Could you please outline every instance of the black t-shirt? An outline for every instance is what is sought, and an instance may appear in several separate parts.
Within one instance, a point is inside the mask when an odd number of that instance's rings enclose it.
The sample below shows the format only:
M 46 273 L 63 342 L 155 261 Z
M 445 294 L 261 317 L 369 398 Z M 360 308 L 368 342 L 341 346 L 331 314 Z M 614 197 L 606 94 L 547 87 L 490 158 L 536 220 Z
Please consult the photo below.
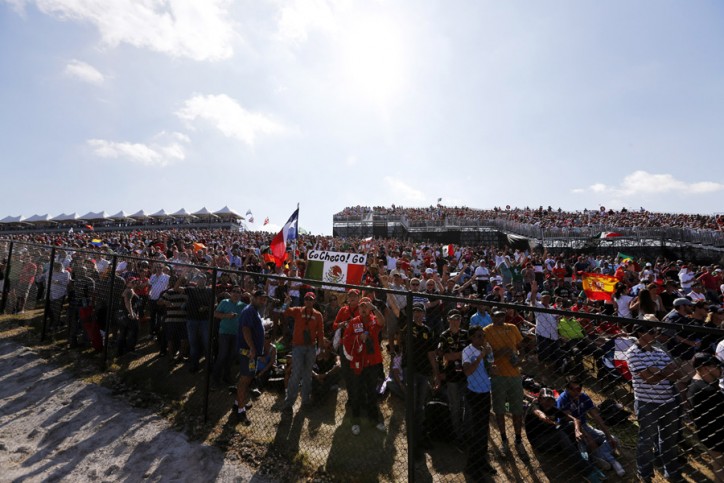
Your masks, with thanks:
M 688 399 L 692 406 L 692 416 L 697 429 L 697 435 L 700 441 L 708 448 L 720 452 L 724 452 L 724 393 L 721 391 L 716 383 L 711 384 L 699 379 L 692 380 L 688 389 Z
M 337 361 L 337 355 L 333 352 L 329 351 L 326 356 L 321 353 L 316 356 L 315 362 L 313 366 L 313 370 L 315 374 L 324 374 L 330 371 L 335 365 Z
M 461 352 L 469 343 L 468 334 L 466 330 L 460 329 L 457 333 L 453 333 L 449 328 L 440 334 L 439 343 L 439 348 L 443 354 L 448 353 Z M 447 382 L 460 382 L 466 379 L 462 369 L 462 360 L 454 360 L 456 361 L 443 362 L 444 366 L 444 370 Z
M 428 356 L 428 352 L 435 351 L 437 342 L 434 338 L 433 332 L 428 326 L 415 324 L 410 325 L 412 331 L 413 345 L 413 352 L 412 356 L 415 369 L 418 373 L 426 375 L 432 375 L 432 368 Z M 402 360 L 403 368 L 407 368 L 407 360 L 408 354 L 404 351 Z M 405 341 L 407 326 L 402 332 L 403 347 L 405 345 Z
M 542 408 L 538 403 L 534 403 L 526 415 L 525 423 L 525 427 L 528 438 L 532 440 L 536 439 L 555 429 L 555 427 L 548 423 L 542 421 L 534 414 L 534 410 L 539 410 L 541 411 L 552 420 L 567 420 L 568 416 L 554 405 L 547 411 Z

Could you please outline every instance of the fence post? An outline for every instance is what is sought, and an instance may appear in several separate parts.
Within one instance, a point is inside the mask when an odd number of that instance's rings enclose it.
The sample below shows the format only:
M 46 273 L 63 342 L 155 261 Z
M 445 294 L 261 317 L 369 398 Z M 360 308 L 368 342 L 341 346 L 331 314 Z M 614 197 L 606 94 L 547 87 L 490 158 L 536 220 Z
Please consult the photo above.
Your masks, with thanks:
M 412 306 L 413 302 L 412 292 L 408 290 L 407 296 L 406 311 L 407 320 L 406 322 L 405 353 L 407 354 L 405 370 L 407 374 L 406 381 L 406 421 L 408 448 L 408 482 L 415 482 L 415 455 L 418 443 L 415 432 L 416 409 L 415 405 L 416 385 L 415 383 L 416 379 L 414 372 L 414 346 L 412 334 L 413 314 Z
M 209 392 L 212 367 L 211 362 L 212 356 L 211 358 L 213 344 L 214 324 L 214 309 L 216 305 L 216 292 L 218 269 L 214 267 L 212 275 L 212 286 L 211 305 L 209 316 L 209 324 L 207 350 L 205 355 L 206 361 L 206 368 L 204 382 L 204 404 L 203 409 L 204 419 L 204 423 L 208 422 L 208 411 L 210 390 Z
M 3 280 L 2 299 L 0 307 L 0 314 L 4 314 L 6 307 L 7 299 L 9 292 L 10 287 L 9 280 L 9 276 L 14 242 L 10 240 L 9 244 L 8 257 L 5 266 L 4 276 Z
M 45 289 L 46 289 L 44 309 L 40 340 L 43 341 L 45 340 L 47 328 L 47 321 L 50 310 L 50 297 L 52 281 L 52 278 L 54 270 L 55 252 L 56 248 L 52 246 L 50 256 L 50 263 L 48 272 L 48 276 Z
M 108 345 L 112 318 L 114 317 L 114 292 L 117 263 L 117 255 L 113 255 L 112 260 L 109 277 L 110 277 L 108 309 L 107 310 L 105 325 L 104 347 L 102 364 L 103 370 L 107 370 L 108 349 Z

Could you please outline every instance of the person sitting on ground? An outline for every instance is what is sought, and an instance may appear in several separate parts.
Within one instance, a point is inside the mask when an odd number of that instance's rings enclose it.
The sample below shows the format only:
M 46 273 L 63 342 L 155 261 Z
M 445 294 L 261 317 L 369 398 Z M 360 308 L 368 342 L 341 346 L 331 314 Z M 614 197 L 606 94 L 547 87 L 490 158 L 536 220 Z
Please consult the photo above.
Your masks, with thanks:
M 576 436 L 582 435 L 580 420 L 563 411 L 556 406 L 556 396 L 553 390 L 549 388 L 542 388 L 539 393 L 537 401 L 532 405 L 525 418 L 525 426 L 526 434 L 531 445 L 537 452 L 553 454 L 560 454 L 566 456 L 566 461 L 577 475 L 585 476 L 588 482 L 600 482 L 605 476 L 602 472 L 583 457 L 575 443 Z
M 313 365 L 312 382 L 312 401 L 316 404 L 321 404 L 330 391 L 334 391 L 338 387 L 341 377 L 341 368 L 338 355 L 334 352 L 331 341 L 325 338 L 322 342 Z
M 571 416 L 580 420 L 581 434 L 579 441 L 579 448 L 590 455 L 593 462 L 602 470 L 614 469 L 618 476 L 622 477 L 625 473 L 623 466 L 618 462 L 613 454 L 617 446 L 617 440 L 612 436 L 608 427 L 605 423 L 592 399 L 583 391 L 583 387 L 577 376 L 568 376 L 566 387 L 557 399 L 557 407 Z M 599 429 L 591 427 L 588 423 L 588 415 L 594 420 Z

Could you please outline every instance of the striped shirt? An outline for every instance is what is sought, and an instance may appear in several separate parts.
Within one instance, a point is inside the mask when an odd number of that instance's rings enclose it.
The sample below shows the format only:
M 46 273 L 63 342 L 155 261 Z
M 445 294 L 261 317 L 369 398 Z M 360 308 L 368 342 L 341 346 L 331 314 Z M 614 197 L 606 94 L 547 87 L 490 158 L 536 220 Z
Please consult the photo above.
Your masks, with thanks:
M 654 384 L 648 383 L 638 374 L 650 367 L 661 369 L 665 367 L 672 362 L 668 354 L 660 349 L 644 350 L 640 348 L 638 344 L 634 344 L 625 353 L 630 371 L 633 376 L 633 386 L 635 399 L 640 402 L 661 404 L 673 401 L 675 396 L 672 382 L 667 379 L 664 379 Z
M 161 296 L 161 300 L 167 303 L 166 310 L 165 322 L 169 323 L 176 322 L 181 322 L 185 323 L 187 317 L 185 309 L 185 306 L 187 299 L 186 293 L 176 291 L 175 289 L 170 289 Z

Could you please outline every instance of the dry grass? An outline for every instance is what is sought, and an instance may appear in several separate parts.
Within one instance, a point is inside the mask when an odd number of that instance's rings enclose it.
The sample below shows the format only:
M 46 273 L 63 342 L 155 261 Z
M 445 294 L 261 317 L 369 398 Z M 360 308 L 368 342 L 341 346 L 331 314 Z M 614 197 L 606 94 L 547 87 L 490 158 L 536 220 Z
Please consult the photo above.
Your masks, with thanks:
M 90 351 L 67 351 L 63 337 L 40 344 L 38 328 L 42 320 L 41 311 L 32 311 L 20 316 L 0 316 L 0 339 L 11 338 L 33 348 L 49 361 L 74 372 L 85 381 L 106 386 L 135 406 L 149 408 L 163 415 L 190 437 L 219 447 L 276 479 L 283 481 L 401 481 L 408 480 L 405 410 L 403 402 L 391 396 L 379 402 L 388 430 L 384 435 L 369 424 L 363 424 L 361 435 L 354 437 L 345 409 L 346 392 L 331 393 L 325 402 L 303 411 L 298 404 L 292 416 L 284 417 L 280 411 L 280 392 L 265 392 L 254 404 L 249 413 L 252 426 L 233 425 L 229 419 L 233 397 L 225 390 L 212 390 L 209 399 L 208 421 L 203 420 L 205 373 L 190 374 L 185 365 L 175 365 L 165 358 L 159 358 L 150 339 L 141 340 L 136 358 L 115 360 L 104 373 L 97 356 Z M 539 457 L 528 447 L 531 462 L 525 464 L 518 458 L 505 459 L 501 457 L 498 432 L 491 420 L 490 461 L 498 471 L 497 481 L 578 481 L 575 477 L 565 477 L 566 462 L 555 458 Z M 450 445 L 438 443 L 414 466 L 417 481 L 463 481 L 464 456 Z M 637 426 L 632 422 L 612 429 L 622 442 L 620 460 L 627 470 L 627 477 L 620 479 L 609 471 L 609 481 L 632 481 L 635 470 L 634 458 Z M 701 448 L 687 429 L 682 442 L 687 457 L 686 478 L 690 481 L 706 481 L 710 476 Z M 597 380 L 586 381 L 586 391 L 596 402 L 612 397 L 629 405 L 633 402 L 630 390 L 624 387 L 602 387 Z M 550 387 L 563 387 L 562 377 L 543 371 L 536 365 L 529 365 L 524 371 Z M 508 435 L 513 437 L 512 423 L 508 420 Z

